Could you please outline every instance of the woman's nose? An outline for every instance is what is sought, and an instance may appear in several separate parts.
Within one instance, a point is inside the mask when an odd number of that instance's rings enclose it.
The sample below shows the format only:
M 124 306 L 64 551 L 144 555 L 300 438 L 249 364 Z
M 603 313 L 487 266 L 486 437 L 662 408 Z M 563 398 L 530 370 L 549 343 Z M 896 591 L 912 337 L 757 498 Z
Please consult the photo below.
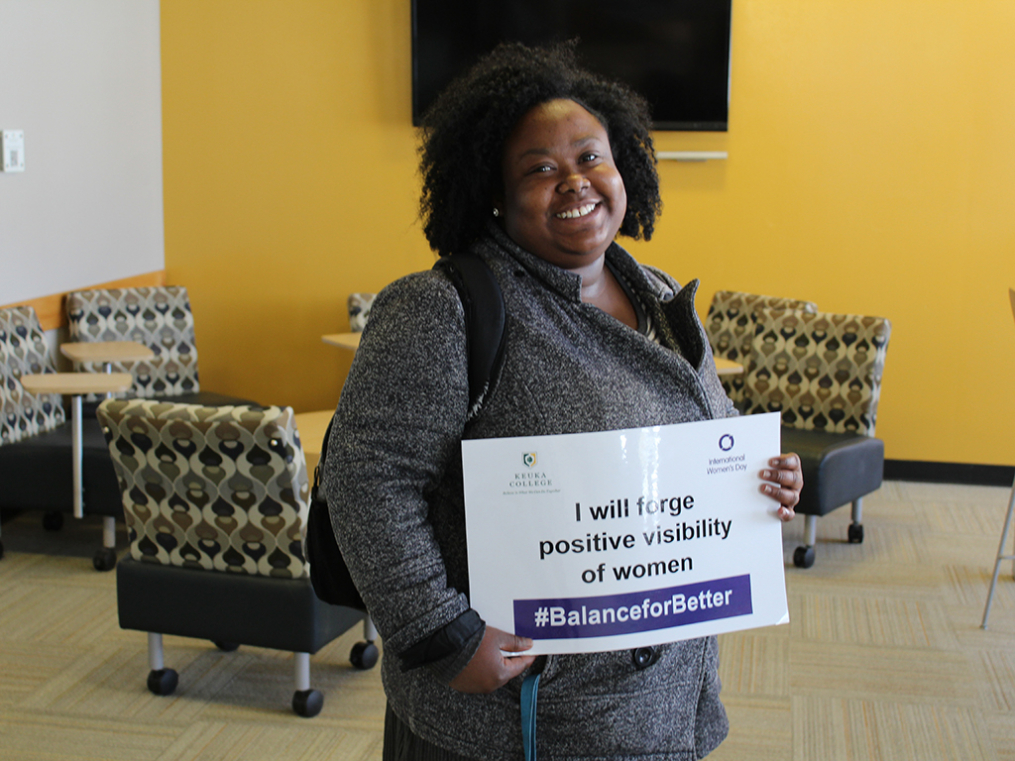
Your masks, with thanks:
M 577 172 L 571 172 L 563 179 L 558 187 L 559 192 L 567 192 L 569 191 L 580 192 L 590 185 L 589 180 L 583 175 Z

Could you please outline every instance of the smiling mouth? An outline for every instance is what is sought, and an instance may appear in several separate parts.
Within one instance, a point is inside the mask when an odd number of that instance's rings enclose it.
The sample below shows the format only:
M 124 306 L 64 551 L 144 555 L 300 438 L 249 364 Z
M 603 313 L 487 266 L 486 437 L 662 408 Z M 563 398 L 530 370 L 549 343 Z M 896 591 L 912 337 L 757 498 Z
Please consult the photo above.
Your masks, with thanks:
M 558 213 L 554 216 L 561 219 L 571 219 L 583 217 L 589 214 L 596 208 L 597 204 L 595 203 L 591 203 L 580 206 L 579 208 L 572 210 Z

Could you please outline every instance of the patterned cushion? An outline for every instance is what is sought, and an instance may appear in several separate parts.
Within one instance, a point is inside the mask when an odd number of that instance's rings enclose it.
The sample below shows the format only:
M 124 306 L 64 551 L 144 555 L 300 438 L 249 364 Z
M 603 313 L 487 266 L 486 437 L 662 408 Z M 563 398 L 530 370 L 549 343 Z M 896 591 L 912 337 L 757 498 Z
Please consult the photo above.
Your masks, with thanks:
M 794 310 L 760 310 L 752 349 L 754 358 L 744 386 L 744 398 L 748 413 L 782 411 L 782 424 L 795 428 L 840 433 L 851 432 L 873 436 L 882 375 L 891 326 L 888 319 L 848 314 L 811 313 Z
M 34 396 L 25 392 L 20 382 L 21 375 L 49 372 L 55 372 L 55 364 L 46 344 L 45 337 L 33 309 L 27 306 L 0 308 L 0 446 L 55 428 L 64 423 L 66 419 L 61 397 L 53 394 Z
M 751 358 L 751 347 L 755 332 L 757 319 L 757 311 L 761 309 L 792 309 L 813 313 L 818 311 L 816 305 L 811 302 L 739 292 L 721 290 L 714 294 L 705 322 L 705 330 L 714 355 L 740 363 L 749 371 Z M 722 377 L 724 390 L 734 403 L 740 406 L 743 397 L 744 375 Z
M 362 332 L 369 318 L 370 312 L 377 294 L 371 293 L 360 292 L 350 294 L 347 300 L 347 303 L 351 332 Z
M 209 407 L 144 400 L 106 400 L 96 411 L 107 439 L 121 489 L 132 558 L 141 562 L 286 578 L 307 577 L 308 571 L 301 545 L 308 509 L 309 486 L 305 461 L 291 408 Z
M 198 376 L 198 357 L 195 342 L 193 317 L 186 288 L 178 286 L 163 287 L 133 288 L 81 291 L 68 293 L 66 303 L 70 340 L 83 342 L 133 340 L 150 347 L 156 355 L 151 361 L 113 363 L 113 372 L 131 372 L 134 376 L 134 386 L 125 396 L 147 398 L 200 392 Z M 101 370 L 93 367 L 83 368 L 76 364 L 76 369 Z

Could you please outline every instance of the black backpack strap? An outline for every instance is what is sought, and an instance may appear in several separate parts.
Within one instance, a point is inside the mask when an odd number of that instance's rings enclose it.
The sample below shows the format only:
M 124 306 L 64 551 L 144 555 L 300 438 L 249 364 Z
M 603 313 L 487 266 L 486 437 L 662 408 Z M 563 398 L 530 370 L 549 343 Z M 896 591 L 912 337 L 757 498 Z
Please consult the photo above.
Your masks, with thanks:
M 473 417 L 479 410 L 502 360 L 504 339 L 505 311 L 501 290 L 490 269 L 483 260 L 473 255 L 457 255 L 437 261 L 434 267 L 445 273 L 458 292 L 465 313 L 469 386 L 469 418 Z M 311 582 L 318 597 L 323 601 L 364 611 L 366 607 L 353 582 L 336 541 L 323 488 L 322 479 L 334 417 L 329 423 L 321 445 L 320 457 L 314 473 L 305 545 L 306 556 L 310 563 Z M 407 668 L 414 668 L 455 649 L 477 629 L 478 616 L 462 616 L 459 626 L 463 631 L 439 631 L 410 648 Z
M 469 418 L 474 417 L 478 412 L 503 359 L 505 325 L 506 321 L 503 297 L 500 287 L 488 265 L 479 257 L 473 254 L 456 254 L 449 257 L 443 257 L 435 263 L 434 268 L 445 273 L 458 292 L 465 315 L 468 364 L 469 392 Z
M 330 513 L 323 488 L 322 476 L 327 454 L 327 448 L 334 420 L 334 416 L 329 423 L 321 445 L 320 459 L 315 469 L 308 513 L 304 549 L 310 568 L 311 583 L 317 597 L 325 602 L 364 611 L 366 607 L 356 588 L 340 551 L 331 522 Z

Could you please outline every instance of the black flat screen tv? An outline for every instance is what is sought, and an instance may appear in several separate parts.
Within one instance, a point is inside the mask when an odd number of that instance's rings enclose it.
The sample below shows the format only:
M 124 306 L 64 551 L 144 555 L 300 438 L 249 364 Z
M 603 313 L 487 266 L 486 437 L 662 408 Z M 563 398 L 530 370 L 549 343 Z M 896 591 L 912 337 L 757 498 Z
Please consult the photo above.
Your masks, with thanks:
M 419 126 L 421 116 L 443 87 L 501 41 L 520 41 L 530 45 L 579 38 L 578 51 L 585 65 L 598 73 L 625 82 L 649 100 L 656 130 L 726 131 L 728 126 L 731 0 L 412 0 L 413 124 Z

